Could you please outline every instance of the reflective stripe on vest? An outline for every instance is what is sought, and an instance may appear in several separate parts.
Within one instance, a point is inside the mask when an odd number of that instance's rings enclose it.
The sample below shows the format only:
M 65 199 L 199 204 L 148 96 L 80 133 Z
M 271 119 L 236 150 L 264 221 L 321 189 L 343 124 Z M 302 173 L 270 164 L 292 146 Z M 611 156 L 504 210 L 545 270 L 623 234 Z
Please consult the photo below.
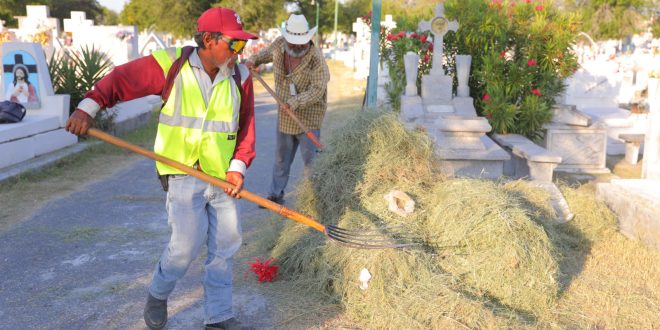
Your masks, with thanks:
M 234 80 L 229 77 L 214 86 L 207 106 L 194 73 L 187 60 L 174 81 L 174 85 L 165 106 L 161 109 L 156 140 L 154 147 L 155 152 L 189 166 L 199 163 L 204 172 L 216 177 L 224 179 L 235 148 L 239 119 L 240 95 Z M 152 55 L 160 65 L 166 75 L 172 64 L 181 53 L 181 48 L 154 51 Z M 156 162 L 159 174 L 182 174 L 183 172 L 161 163 Z

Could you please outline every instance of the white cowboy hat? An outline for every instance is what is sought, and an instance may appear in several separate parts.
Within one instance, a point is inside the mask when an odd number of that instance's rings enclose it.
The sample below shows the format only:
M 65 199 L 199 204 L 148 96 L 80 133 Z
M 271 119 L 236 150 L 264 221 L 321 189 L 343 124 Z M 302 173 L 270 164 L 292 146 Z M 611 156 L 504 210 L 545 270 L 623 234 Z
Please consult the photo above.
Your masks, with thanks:
M 317 31 L 317 27 L 310 29 L 307 21 L 304 15 L 298 15 L 292 14 L 288 19 L 281 31 L 286 41 L 292 44 L 296 44 L 300 45 L 308 43 L 316 32 Z

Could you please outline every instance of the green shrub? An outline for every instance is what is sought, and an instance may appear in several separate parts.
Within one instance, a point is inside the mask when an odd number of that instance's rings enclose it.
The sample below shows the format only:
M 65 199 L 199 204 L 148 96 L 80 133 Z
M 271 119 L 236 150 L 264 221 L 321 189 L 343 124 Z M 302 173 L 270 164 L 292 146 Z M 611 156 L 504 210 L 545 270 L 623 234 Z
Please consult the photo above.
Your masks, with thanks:
M 55 93 L 60 94 L 69 94 L 71 98 L 69 113 L 72 113 L 76 108 L 79 102 L 83 99 L 86 92 L 92 89 L 94 85 L 112 69 L 112 63 L 106 54 L 94 48 L 85 46 L 76 51 L 65 50 L 58 55 L 54 54 L 50 59 L 48 66 Z M 115 112 L 101 111 L 96 115 L 96 127 L 105 130 L 112 128 L 116 116 Z
M 459 21 L 459 31 L 445 35 L 445 47 L 447 58 L 452 58 L 457 54 L 472 54 L 471 76 L 469 82 L 471 95 L 474 99 L 478 113 L 488 118 L 495 132 L 522 134 L 533 139 L 540 138 L 542 126 L 551 120 L 554 100 L 564 89 L 563 80 L 577 69 L 577 59 L 570 49 L 575 40 L 578 24 L 575 14 L 561 12 L 550 1 L 466 0 L 449 0 L 446 4 L 447 18 Z

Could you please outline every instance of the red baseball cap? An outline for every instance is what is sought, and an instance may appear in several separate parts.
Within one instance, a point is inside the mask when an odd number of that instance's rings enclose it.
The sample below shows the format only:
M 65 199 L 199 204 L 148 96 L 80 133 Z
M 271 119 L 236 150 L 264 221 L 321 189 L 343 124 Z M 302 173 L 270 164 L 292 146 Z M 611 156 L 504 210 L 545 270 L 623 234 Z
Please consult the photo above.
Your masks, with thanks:
M 243 24 L 239 15 L 234 11 L 227 8 L 215 7 L 207 10 L 199 16 L 197 23 L 197 32 L 219 32 L 234 39 L 246 40 L 251 39 L 257 39 L 257 36 L 243 31 Z

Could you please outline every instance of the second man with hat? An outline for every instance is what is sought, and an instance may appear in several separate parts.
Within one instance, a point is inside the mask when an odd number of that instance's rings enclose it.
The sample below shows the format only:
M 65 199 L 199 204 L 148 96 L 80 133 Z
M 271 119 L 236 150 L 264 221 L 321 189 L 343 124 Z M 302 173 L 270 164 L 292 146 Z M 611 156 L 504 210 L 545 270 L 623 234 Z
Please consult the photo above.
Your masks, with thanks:
M 268 199 L 281 204 L 284 200 L 284 190 L 288 182 L 290 169 L 298 148 L 300 148 L 306 174 L 316 154 L 316 147 L 303 130 L 286 112 L 284 108 L 289 108 L 308 129 L 318 138 L 327 106 L 327 85 L 330 79 L 329 70 L 321 51 L 311 40 L 316 32 L 316 27 L 310 29 L 306 18 L 302 15 L 291 14 L 282 30 L 282 36 L 276 39 L 266 48 L 249 58 L 245 64 L 248 68 L 253 69 L 262 64 L 272 62 L 275 81 L 275 89 L 278 96 L 285 104 L 281 105 L 278 114 L 278 127 L 276 133 L 276 139 L 275 162 L 273 168 L 273 176 Z

